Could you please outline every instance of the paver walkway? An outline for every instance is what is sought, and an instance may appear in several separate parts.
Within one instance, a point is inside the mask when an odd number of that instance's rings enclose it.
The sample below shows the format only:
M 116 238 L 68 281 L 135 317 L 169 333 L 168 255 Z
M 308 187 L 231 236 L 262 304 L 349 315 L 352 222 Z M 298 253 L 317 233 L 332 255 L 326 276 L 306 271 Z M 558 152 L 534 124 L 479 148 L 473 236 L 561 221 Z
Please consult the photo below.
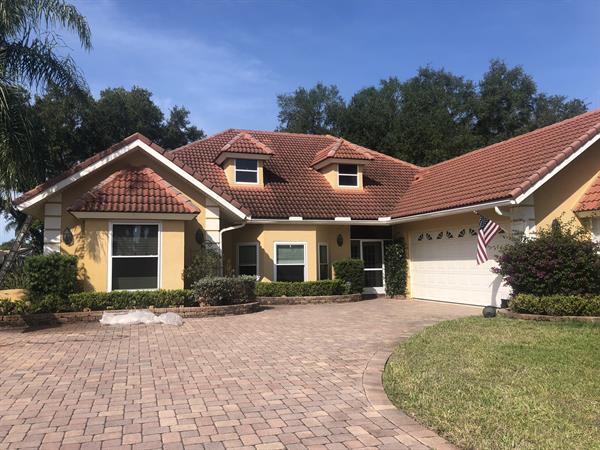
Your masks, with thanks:
M 297 448 L 345 449 L 350 448 L 426 448 L 415 429 L 402 429 L 385 418 L 368 400 L 363 385 L 363 372 L 373 356 L 426 326 L 446 319 L 480 313 L 476 308 L 427 302 L 379 299 L 350 304 L 282 306 L 243 316 L 188 319 L 180 328 L 161 325 L 142 325 L 123 327 L 104 327 L 97 324 L 73 324 L 38 331 L 0 330 L 0 448 L 92 449 L 109 448 L 146 449 L 159 448 L 214 449 L 243 447 L 260 449 Z

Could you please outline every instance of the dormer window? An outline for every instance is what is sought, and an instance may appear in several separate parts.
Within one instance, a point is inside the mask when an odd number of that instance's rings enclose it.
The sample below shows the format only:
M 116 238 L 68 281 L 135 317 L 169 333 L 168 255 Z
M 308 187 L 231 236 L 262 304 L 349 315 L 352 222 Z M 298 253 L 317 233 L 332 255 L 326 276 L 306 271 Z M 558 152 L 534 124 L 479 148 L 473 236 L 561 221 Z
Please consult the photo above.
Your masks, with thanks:
M 354 164 L 338 164 L 338 185 L 341 187 L 359 187 L 359 176 L 358 165 Z
M 258 161 L 251 159 L 235 159 L 235 182 L 243 184 L 258 184 L 259 177 L 258 174 Z

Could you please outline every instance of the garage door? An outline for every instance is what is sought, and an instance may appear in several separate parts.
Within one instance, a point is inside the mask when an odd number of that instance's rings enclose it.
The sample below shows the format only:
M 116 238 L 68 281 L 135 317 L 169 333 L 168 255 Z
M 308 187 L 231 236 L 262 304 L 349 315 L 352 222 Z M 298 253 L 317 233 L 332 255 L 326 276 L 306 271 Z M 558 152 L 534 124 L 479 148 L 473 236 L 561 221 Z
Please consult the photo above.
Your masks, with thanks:
M 476 227 L 465 227 L 414 233 L 411 237 L 410 258 L 410 276 L 411 296 L 416 298 L 479 305 L 489 305 L 500 306 L 502 298 L 507 298 L 511 290 L 502 284 L 501 277 L 492 273 L 490 269 L 496 265 L 492 259 L 481 265 L 477 265 L 475 257 L 476 247 Z M 492 258 L 496 253 L 495 248 L 507 242 L 503 233 L 497 235 L 488 247 L 488 253 Z

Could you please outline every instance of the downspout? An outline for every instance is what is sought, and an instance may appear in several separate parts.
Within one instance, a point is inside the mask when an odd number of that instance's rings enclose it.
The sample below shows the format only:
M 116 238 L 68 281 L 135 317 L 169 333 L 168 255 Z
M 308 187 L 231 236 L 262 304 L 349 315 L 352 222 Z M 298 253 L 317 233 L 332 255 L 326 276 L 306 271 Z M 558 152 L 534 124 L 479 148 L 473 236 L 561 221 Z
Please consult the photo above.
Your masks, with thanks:
M 223 237 L 224 233 L 235 230 L 240 229 L 246 226 L 247 222 L 245 219 L 241 224 L 228 227 L 224 228 L 225 229 L 220 230 L 220 237 L 221 255 L 223 252 L 223 243 L 224 245 Z M 223 274 L 223 268 L 224 270 L 223 263 L 224 263 L 222 260 L 221 269 L 221 277 Z

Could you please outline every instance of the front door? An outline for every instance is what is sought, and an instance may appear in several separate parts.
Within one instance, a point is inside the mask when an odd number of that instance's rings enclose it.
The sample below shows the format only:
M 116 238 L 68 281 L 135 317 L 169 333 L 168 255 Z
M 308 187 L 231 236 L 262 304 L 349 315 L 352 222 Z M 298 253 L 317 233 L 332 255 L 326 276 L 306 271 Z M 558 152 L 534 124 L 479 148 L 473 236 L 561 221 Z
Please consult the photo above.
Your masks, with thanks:
M 353 242 L 353 256 L 364 260 L 365 284 L 365 293 L 374 293 L 381 294 L 385 292 L 384 287 L 384 270 L 383 247 L 383 240 L 357 240 Z

